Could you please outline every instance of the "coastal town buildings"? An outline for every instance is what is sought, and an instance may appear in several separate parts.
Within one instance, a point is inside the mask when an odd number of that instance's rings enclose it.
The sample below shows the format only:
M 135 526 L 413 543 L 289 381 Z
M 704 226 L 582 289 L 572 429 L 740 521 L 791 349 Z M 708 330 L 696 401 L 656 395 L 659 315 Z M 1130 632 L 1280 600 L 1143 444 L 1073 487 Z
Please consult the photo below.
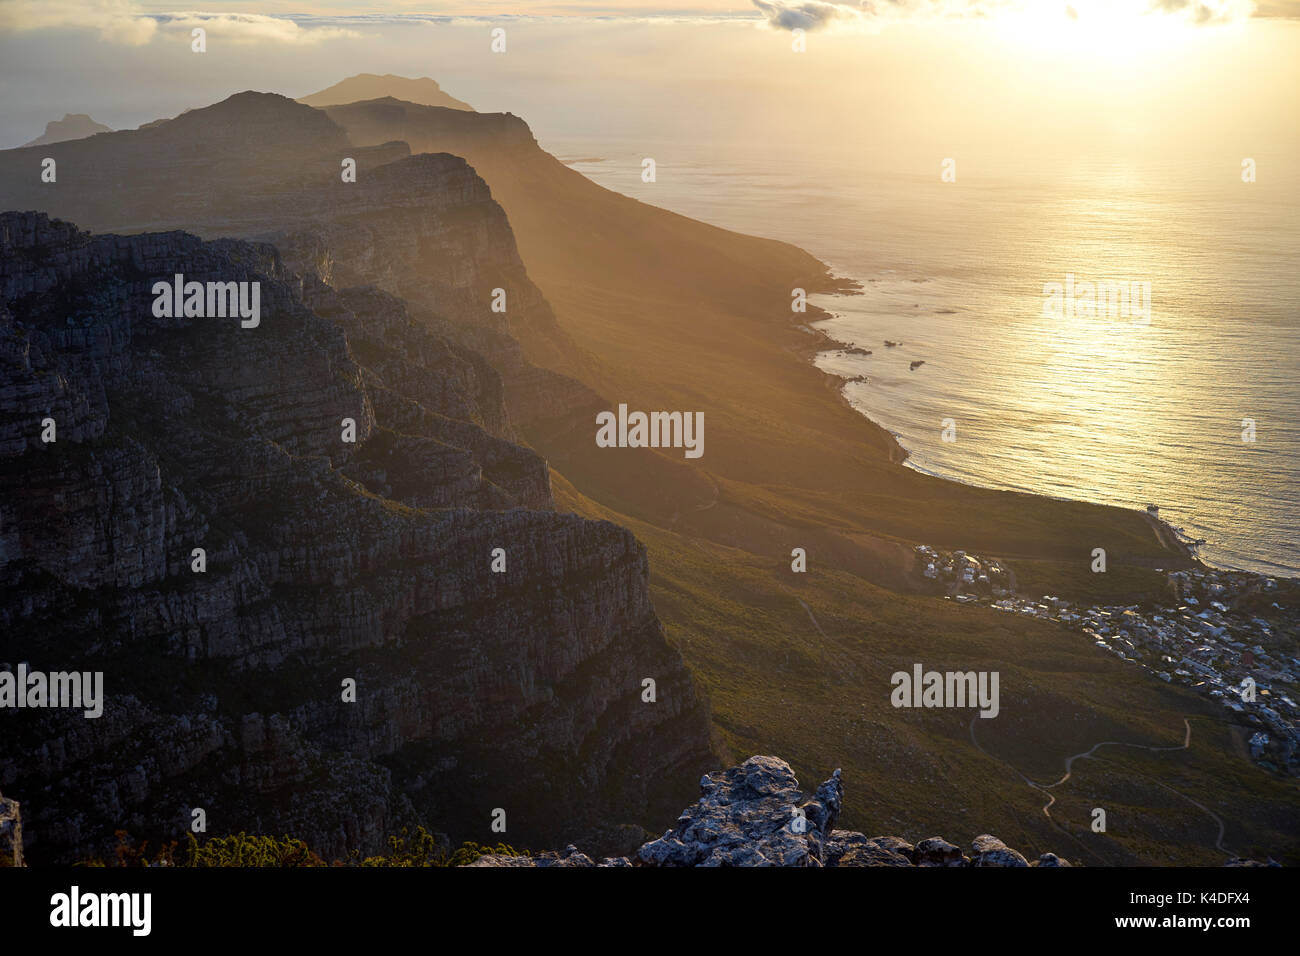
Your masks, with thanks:
M 1003 562 L 958 551 L 946 552 L 921 544 L 915 548 L 919 575 L 925 585 L 957 603 L 983 605 L 1004 613 L 1024 615 L 1058 623 L 1092 641 L 1096 647 L 1149 673 L 1152 679 L 1183 685 L 1221 703 L 1234 721 L 1253 731 L 1248 743 L 1252 759 L 1269 770 L 1300 776 L 1300 658 L 1295 647 L 1300 625 L 1296 612 L 1269 598 L 1279 594 L 1278 580 L 1261 575 L 1199 567 L 1169 572 L 1169 603 L 1121 606 L 1083 606 L 1048 594 L 1034 599 L 1013 591 L 1014 578 Z

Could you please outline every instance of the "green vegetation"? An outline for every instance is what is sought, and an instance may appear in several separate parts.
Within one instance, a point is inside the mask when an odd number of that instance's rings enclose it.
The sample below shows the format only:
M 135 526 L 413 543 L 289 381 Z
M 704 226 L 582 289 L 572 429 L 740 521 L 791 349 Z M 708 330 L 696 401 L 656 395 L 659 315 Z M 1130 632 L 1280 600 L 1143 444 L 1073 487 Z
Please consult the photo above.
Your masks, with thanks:
M 155 852 L 149 853 L 149 840 L 135 844 L 126 831 L 117 831 L 118 846 L 111 863 L 100 859 L 85 861 L 80 865 L 99 867 L 173 866 L 178 867 L 310 867 L 339 866 L 388 867 L 449 867 L 466 866 L 485 855 L 525 856 L 529 854 L 504 843 L 487 846 L 468 841 L 454 849 L 448 848 L 422 826 L 412 833 L 405 827 L 398 835 L 389 836 L 387 853 L 368 857 L 355 853 L 347 859 L 328 863 L 302 841 L 287 835 L 281 838 L 241 833 L 222 837 L 210 837 L 201 842 L 192 834 L 187 834 L 183 848 L 175 841 L 166 842 Z
M 1216 849 L 1217 825 L 1203 807 L 1226 822 L 1224 845 L 1237 854 L 1290 863 L 1297 796 L 1294 784 L 1250 763 L 1243 728 L 1233 725 L 1223 708 L 1187 689 L 1160 683 L 1092 645 L 1090 638 L 1056 624 L 878 586 L 810 545 L 808 574 L 791 573 L 789 557 L 770 544 L 768 557 L 632 519 L 587 499 L 560 475 L 552 475 L 558 506 L 628 525 L 649 550 L 655 609 L 712 706 L 718 756 L 729 764 L 763 752 L 788 759 L 807 790 L 841 767 L 845 778 L 845 810 L 839 826 L 872 834 L 893 834 L 915 841 L 937 834 L 960 844 L 988 831 L 1028 854 L 1053 851 L 1088 865 L 1221 865 L 1226 855 Z M 1002 713 L 994 720 L 979 720 L 971 710 L 897 710 L 890 705 L 891 674 L 918 662 L 937 670 L 999 671 Z M 1071 781 L 1050 791 L 1057 798 L 1050 820 L 1042 811 L 1049 798 L 1020 776 L 1048 785 L 1063 776 L 1065 759 L 1105 740 L 1172 748 L 1183 742 L 1185 715 L 1193 727 L 1190 749 L 1155 752 L 1112 746 L 1073 764 Z M 1057 564 L 1029 564 L 1034 588 L 1060 573 L 1052 588 L 1068 579 Z M 1123 597 L 1122 581 L 1164 582 L 1113 568 L 1117 581 L 1107 599 Z M 1108 833 L 1090 831 L 1091 810 L 1099 805 L 1108 811 Z
M 406 827 L 402 829 L 400 836 L 389 836 L 389 850 L 387 854 L 360 859 L 360 865 L 371 867 L 444 867 L 465 866 L 485 855 L 527 856 L 527 851 L 519 851 L 507 844 L 500 843 L 493 847 L 486 846 L 467 840 L 458 848 L 450 850 L 440 846 L 434 836 L 421 826 L 411 835 Z

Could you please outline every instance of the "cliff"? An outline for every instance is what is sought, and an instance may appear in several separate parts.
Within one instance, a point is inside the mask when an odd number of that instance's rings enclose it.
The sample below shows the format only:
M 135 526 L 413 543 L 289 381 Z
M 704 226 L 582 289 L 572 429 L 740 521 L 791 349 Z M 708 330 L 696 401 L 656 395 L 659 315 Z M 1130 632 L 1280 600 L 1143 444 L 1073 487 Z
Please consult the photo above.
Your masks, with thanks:
M 511 840 L 553 844 L 612 821 L 636 822 L 682 799 L 674 780 L 708 765 L 708 714 L 650 606 L 646 553 L 627 530 L 553 511 L 546 462 L 509 440 L 502 379 L 481 357 L 413 320 L 401 301 L 375 288 L 337 289 L 287 270 L 273 246 L 178 233 L 92 236 L 40 214 L 4 213 L 0 223 L 0 660 L 39 670 L 103 671 L 106 702 L 102 718 L 56 709 L 7 711 L 0 759 L 0 788 L 21 799 L 41 794 L 26 822 L 30 859 L 67 860 L 107 853 L 114 829 L 176 837 L 201 807 L 214 831 L 292 832 L 329 855 L 372 850 L 401 824 L 428 819 L 455 836 L 487 839 L 493 808 L 507 809 Z M 151 287 L 177 273 L 189 280 L 260 282 L 262 316 L 256 329 L 229 318 L 155 318 Z M 658 682 L 655 703 L 640 699 L 646 676 Z M 506 572 L 490 570 L 494 547 L 506 552 Z M 355 443 L 342 441 L 342 419 L 355 419 Z M 342 700 L 343 679 L 356 680 L 356 703 Z M 46 417 L 57 424 L 56 441 L 41 441 Z M 206 569 L 194 571 L 194 548 L 206 550 Z

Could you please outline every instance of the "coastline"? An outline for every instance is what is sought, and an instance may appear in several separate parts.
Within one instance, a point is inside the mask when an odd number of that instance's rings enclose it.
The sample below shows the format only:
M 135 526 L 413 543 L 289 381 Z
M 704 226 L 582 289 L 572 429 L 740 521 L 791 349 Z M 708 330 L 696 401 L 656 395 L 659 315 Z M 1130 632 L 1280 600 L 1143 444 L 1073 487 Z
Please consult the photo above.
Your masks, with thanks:
M 1287 578 L 1300 579 L 1300 575 L 1272 573 L 1211 562 L 1201 555 L 1198 548 L 1206 542 L 1193 536 L 1167 519 L 1156 516 L 1141 508 L 1048 493 L 1021 487 L 1000 487 L 986 484 L 922 465 L 911 450 L 903 442 L 903 436 L 872 418 L 869 412 L 855 405 L 846 395 L 845 388 L 853 379 L 819 368 L 833 384 L 841 402 L 890 437 L 893 449 L 890 461 L 922 474 L 943 481 L 991 491 L 1005 491 L 1061 502 L 1093 504 L 1125 510 L 1141 515 L 1151 526 L 1158 541 L 1165 550 L 1204 568 L 1230 572 L 1256 575 L 1262 578 Z M 829 309 L 809 302 L 807 313 L 799 326 L 826 347 L 806 349 L 806 359 L 817 368 L 816 359 L 823 351 L 837 351 L 854 346 L 853 341 L 839 339 L 814 324 L 836 317 Z M 834 291 L 816 293 L 840 298 L 858 295 L 865 287 L 864 280 L 836 276 L 835 281 L 844 285 Z
M 845 379 L 817 367 L 815 360 L 821 352 L 838 347 L 842 344 L 822 330 L 816 328 L 811 324 L 833 317 L 824 309 L 809 302 L 804 318 L 797 323 L 797 327 L 814 337 L 820 344 L 798 350 L 798 355 L 825 377 L 828 385 L 833 388 L 840 403 L 888 437 L 890 445 L 889 462 L 914 467 L 909 462 L 912 453 L 902 444 L 899 436 L 853 406 L 844 393 Z M 820 292 L 816 294 L 843 296 L 856 294 L 860 286 L 855 281 L 843 291 Z M 944 480 L 951 480 L 944 476 L 933 475 Z M 813 312 L 817 315 L 809 318 Z

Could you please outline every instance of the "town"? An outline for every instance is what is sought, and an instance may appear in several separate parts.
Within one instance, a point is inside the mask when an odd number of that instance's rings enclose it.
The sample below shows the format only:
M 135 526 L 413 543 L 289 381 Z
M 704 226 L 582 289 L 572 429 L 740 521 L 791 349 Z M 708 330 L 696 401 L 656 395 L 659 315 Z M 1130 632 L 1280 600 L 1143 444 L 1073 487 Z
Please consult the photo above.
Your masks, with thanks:
M 1220 702 L 1239 723 L 1252 731 L 1248 741 L 1252 758 L 1265 769 L 1293 776 L 1300 775 L 1300 710 L 1295 702 L 1300 693 L 1300 664 L 1296 639 L 1300 626 L 1294 592 L 1298 583 L 1287 580 L 1288 602 L 1279 604 L 1282 587 L 1276 579 L 1252 573 L 1199 567 L 1169 572 L 1169 606 L 1083 606 L 1049 595 L 1034 599 L 1014 592 L 1014 576 L 1003 562 L 958 551 L 945 552 L 920 544 L 915 547 L 922 581 L 951 600 L 1056 622 L 1093 641 L 1097 648 L 1147 671 L 1153 679 L 1183 685 Z

